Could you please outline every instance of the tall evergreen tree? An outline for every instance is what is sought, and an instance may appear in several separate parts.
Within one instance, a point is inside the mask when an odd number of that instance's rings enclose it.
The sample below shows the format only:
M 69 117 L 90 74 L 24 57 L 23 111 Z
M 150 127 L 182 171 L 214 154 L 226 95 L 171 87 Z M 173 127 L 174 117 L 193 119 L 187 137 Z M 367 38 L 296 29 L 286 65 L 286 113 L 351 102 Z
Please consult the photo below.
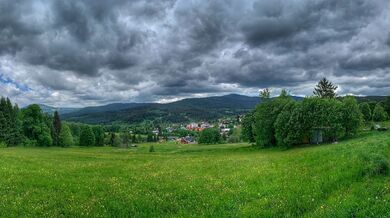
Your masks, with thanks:
M 53 125 L 53 145 L 55 146 L 59 146 L 60 142 L 60 135 L 62 126 L 60 117 L 58 112 L 56 111 L 54 112 Z
M 316 86 L 314 92 L 313 90 L 314 95 L 315 95 L 322 98 L 334 98 L 337 96 L 336 91 L 338 87 L 331 82 L 325 78 L 323 78 Z
M 270 97 L 270 90 L 267 88 L 260 91 L 260 96 L 261 100 L 264 100 L 262 101 L 269 99 Z

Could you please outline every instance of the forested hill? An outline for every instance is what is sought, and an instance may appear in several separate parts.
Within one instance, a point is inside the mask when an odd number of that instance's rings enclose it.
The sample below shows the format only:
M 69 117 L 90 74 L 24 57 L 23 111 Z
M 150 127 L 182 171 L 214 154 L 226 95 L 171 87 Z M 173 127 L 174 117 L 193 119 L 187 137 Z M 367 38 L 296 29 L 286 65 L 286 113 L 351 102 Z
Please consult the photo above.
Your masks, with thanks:
M 230 95 L 201 98 L 191 98 L 165 104 L 149 103 L 129 103 L 113 104 L 97 107 L 89 107 L 77 110 L 70 113 L 63 113 L 61 117 L 65 120 L 94 124 L 109 124 L 114 122 L 133 123 L 138 123 L 146 120 L 177 123 L 201 120 L 215 120 L 222 117 L 227 116 L 242 114 L 254 108 L 260 101 L 259 97 L 251 97 L 242 95 L 232 94 Z
M 52 113 L 58 109 L 63 119 L 70 121 L 80 122 L 92 124 L 110 124 L 115 122 L 124 123 L 139 123 L 146 120 L 177 123 L 193 121 L 203 121 L 207 120 L 211 121 L 226 116 L 232 116 L 245 113 L 254 108 L 260 101 L 260 97 L 253 97 L 235 94 L 230 95 L 199 98 L 190 98 L 166 104 L 150 103 L 117 103 L 101 106 L 81 108 L 56 108 L 44 105 L 40 105 L 43 110 L 48 113 Z M 357 97 L 358 102 L 384 101 L 386 97 L 382 96 L 369 96 L 365 97 Z M 296 100 L 302 99 L 302 97 L 292 97 Z

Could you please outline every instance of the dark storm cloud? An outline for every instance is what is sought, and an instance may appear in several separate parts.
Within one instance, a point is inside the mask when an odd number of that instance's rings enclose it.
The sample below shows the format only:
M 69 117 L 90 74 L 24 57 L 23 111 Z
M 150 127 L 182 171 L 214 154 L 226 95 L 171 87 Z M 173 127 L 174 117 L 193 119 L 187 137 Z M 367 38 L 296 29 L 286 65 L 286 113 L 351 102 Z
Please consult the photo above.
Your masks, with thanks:
M 294 0 L 290 1 L 274 0 L 223 0 L 207 1 L 161 0 L 157 1 L 133 0 L 98 1 L 94 0 L 72 0 L 64 1 L 42 0 L 33 1 L 1 0 L 0 5 L 0 65 L 13 79 L 28 80 L 30 86 L 45 87 L 50 91 L 35 95 L 47 95 L 51 92 L 66 91 L 65 101 L 76 102 L 75 98 L 101 102 L 106 98 L 107 102 L 120 99 L 135 99 L 154 100 L 161 96 L 190 96 L 194 94 L 211 94 L 231 92 L 245 92 L 259 88 L 269 87 L 302 90 L 300 94 L 311 94 L 307 87 L 325 75 L 343 86 L 342 92 L 388 94 L 390 83 L 361 82 L 360 77 L 377 78 L 386 75 L 390 67 L 390 34 L 386 29 L 390 23 L 389 2 L 384 0 Z M 362 83 L 370 88 L 362 88 Z

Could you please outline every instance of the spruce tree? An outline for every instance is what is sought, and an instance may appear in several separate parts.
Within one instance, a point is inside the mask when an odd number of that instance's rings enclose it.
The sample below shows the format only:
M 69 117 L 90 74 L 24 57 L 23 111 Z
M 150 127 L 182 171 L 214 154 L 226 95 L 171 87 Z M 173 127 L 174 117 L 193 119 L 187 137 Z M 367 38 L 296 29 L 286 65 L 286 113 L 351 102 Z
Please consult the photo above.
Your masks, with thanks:
M 56 111 L 54 112 L 53 125 L 53 145 L 55 146 L 59 146 L 60 142 L 59 141 L 61 130 L 62 127 L 60 117 L 58 112 Z
M 332 82 L 331 82 L 325 78 L 323 78 L 316 86 L 314 92 L 313 90 L 314 95 L 315 95 L 322 98 L 334 98 L 337 96 L 336 91 L 338 87 L 338 86 L 333 85 Z

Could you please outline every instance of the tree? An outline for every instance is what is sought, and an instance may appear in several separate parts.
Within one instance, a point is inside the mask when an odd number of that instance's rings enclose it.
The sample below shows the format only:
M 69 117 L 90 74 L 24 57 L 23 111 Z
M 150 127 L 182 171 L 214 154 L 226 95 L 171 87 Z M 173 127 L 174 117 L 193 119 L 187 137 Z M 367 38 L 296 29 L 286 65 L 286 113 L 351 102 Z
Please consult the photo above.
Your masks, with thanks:
M 390 115 L 390 97 L 389 95 L 386 99 L 386 101 L 384 103 L 384 108 L 388 115 L 389 117 Z
M 363 115 L 364 120 L 367 122 L 372 120 L 372 114 L 370 106 L 368 103 L 364 102 L 359 105 L 359 108 L 360 110 Z
M 80 139 L 79 145 L 82 146 L 94 146 L 95 144 L 95 137 L 92 128 L 89 126 L 87 125 L 83 127 L 81 131 L 80 137 L 79 141 Z
M 292 128 L 290 120 L 293 112 L 297 106 L 296 102 L 292 101 L 292 102 L 287 103 L 284 107 L 281 113 L 278 115 L 276 120 L 274 124 L 275 132 L 275 138 L 278 146 L 283 147 L 290 147 L 294 142 L 288 137 L 290 132 L 291 127 Z
M 62 125 L 61 124 L 61 120 L 58 112 L 56 111 L 54 112 L 53 125 L 53 145 L 55 146 L 59 146 L 60 143 L 59 140 Z
M 255 120 L 254 131 L 255 139 L 257 146 L 262 147 L 271 147 L 276 145 L 275 130 L 274 124 L 278 116 L 282 111 L 285 105 L 294 100 L 290 98 L 279 97 L 268 101 L 266 101 L 258 105 L 257 105 L 255 113 Z
M 332 82 L 331 82 L 325 78 L 319 81 L 319 82 L 316 86 L 314 91 L 313 92 L 315 96 L 323 98 L 334 98 L 337 96 L 336 91 L 338 87 L 338 86 L 333 85 Z
M 116 138 L 116 135 L 113 131 L 110 135 L 109 144 L 110 146 L 114 146 Z
M 388 119 L 388 115 L 383 107 L 381 103 L 377 103 L 373 112 L 373 120 L 377 122 L 384 121 Z
M 21 129 L 20 114 L 19 109 L 17 105 L 13 106 L 9 98 L 6 99 L 2 97 L 0 100 L 0 141 L 4 141 L 4 144 L 11 145 L 16 145 L 20 143 L 21 141 Z
M 22 110 L 22 118 L 23 122 L 22 124 L 23 132 L 27 139 L 31 140 L 31 141 L 36 143 L 36 145 L 41 146 L 51 146 L 52 144 L 52 138 L 50 132 L 50 131 L 43 113 L 42 113 L 41 109 L 38 105 L 34 104 L 33 104 Z
M 204 130 L 200 133 L 199 139 L 199 143 L 202 144 L 216 144 L 220 142 L 220 136 L 221 136 L 218 129 L 214 128 L 208 128 Z
M 360 110 L 357 102 L 355 98 L 351 96 L 348 96 L 343 99 L 343 107 L 342 105 L 343 113 L 342 124 L 345 130 L 345 134 L 348 136 L 355 135 L 360 127 L 361 127 L 363 120 L 363 115 Z
M 68 125 L 64 124 L 65 125 L 62 125 L 60 134 L 59 135 L 59 146 L 64 147 L 69 147 L 74 145 L 73 136 L 72 137 L 71 131 Z
M 242 121 L 242 128 L 241 135 L 244 141 L 247 142 L 251 143 L 255 142 L 254 131 L 254 123 L 255 125 L 254 112 L 256 111 L 252 111 L 243 116 Z
M 270 97 L 270 90 L 268 88 L 264 88 L 266 89 L 260 90 L 260 97 L 263 101 L 269 99 Z
M 104 140 L 105 136 L 104 134 L 104 130 L 102 126 L 95 126 L 91 129 L 93 129 L 93 131 L 95 138 L 95 145 L 98 146 L 104 146 Z

